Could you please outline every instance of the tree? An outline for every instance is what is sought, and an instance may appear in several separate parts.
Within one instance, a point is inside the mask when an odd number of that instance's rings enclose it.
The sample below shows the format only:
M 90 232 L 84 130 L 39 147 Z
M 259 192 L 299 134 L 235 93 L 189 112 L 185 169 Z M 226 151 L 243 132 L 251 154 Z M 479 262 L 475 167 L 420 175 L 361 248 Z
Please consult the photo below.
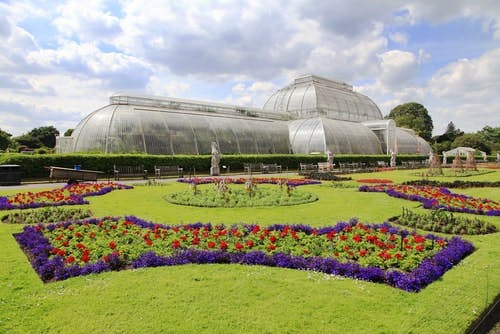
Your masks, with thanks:
M 56 136 L 59 136 L 59 131 L 53 126 L 44 126 L 46 127 L 41 127 L 32 129 L 28 134 L 29 135 L 33 137 L 38 139 L 42 144 L 42 146 L 45 146 L 50 148 L 54 148 L 56 144 Z
M 441 135 L 436 136 L 432 137 L 433 146 L 433 150 L 437 152 L 447 151 L 451 149 L 452 143 L 456 138 L 464 134 L 464 132 L 459 129 L 455 127 L 454 122 L 450 121 L 447 126 L 446 131 Z
M 65 131 L 64 136 L 67 137 L 71 136 L 74 130 L 75 129 L 69 129 Z
M 478 133 L 467 133 L 463 135 L 458 137 L 454 140 L 452 144 L 452 148 L 461 147 L 469 147 L 483 151 L 488 154 L 492 153 L 491 152 L 491 149 L 483 139 Z
M 6 150 L 12 143 L 11 137 L 12 135 L 0 129 L 0 150 Z
M 495 128 L 488 126 L 486 126 L 481 130 L 476 133 L 486 142 L 486 143 L 490 148 L 492 152 L 500 152 L 500 127 L 495 127 Z
M 420 136 L 427 141 L 431 141 L 433 126 L 433 122 L 426 108 L 420 104 L 415 102 L 411 102 L 396 106 L 385 118 L 388 119 L 393 119 L 398 127 L 405 127 L 414 130 L 416 134 Z
M 20 146 L 23 146 L 34 149 L 35 148 L 39 148 L 43 146 L 43 144 L 38 138 L 33 136 L 29 134 L 23 134 L 23 135 L 13 138 Z

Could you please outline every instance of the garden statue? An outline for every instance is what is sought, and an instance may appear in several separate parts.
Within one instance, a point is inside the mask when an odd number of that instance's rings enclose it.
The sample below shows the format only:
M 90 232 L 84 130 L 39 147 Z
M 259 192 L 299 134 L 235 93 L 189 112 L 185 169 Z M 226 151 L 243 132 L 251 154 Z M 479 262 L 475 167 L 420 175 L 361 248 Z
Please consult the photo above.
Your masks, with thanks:
M 333 153 L 329 150 L 328 149 L 326 153 L 327 155 L 327 162 L 329 165 L 331 169 L 334 163 L 334 157 Z
M 396 165 L 396 156 L 397 156 L 396 152 L 395 152 L 391 150 L 391 156 L 390 163 L 390 167 L 395 167 Z
M 447 156 L 444 151 L 442 152 L 443 156 L 443 160 L 442 164 L 445 165 L 447 164 Z
M 496 156 L 496 161 L 499 162 L 500 162 L 500 153 L 497 153 Z
M 212 142 L 211 145 L 211 162 L 210 175 L 212 176 L 216 176 L 220 175 L 220 169 L 219 165 L 221 156 L 218 145 L 216 142 Z
M 488 161 L 487 156 L 488 155 L 484 152 L 481 152 L 483 159 L 483 161 L 487 162 Z

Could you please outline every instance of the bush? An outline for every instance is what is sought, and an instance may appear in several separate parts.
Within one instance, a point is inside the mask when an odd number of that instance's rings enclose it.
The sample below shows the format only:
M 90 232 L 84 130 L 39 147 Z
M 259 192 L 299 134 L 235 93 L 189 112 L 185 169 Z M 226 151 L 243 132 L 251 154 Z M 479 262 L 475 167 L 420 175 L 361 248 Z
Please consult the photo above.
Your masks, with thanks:
M 108 176 L 112 176 L 113 165 L 143 165 L 150 175 L 153 175 L 155 165 L 177 165 L 183 167 L 185 175 L 193 175 L 199 173 L 208 173 L 211 165 L 211 155 L 157 155 L 135 154 L 45 154 L 39 155 L 11 154 L 7 153 L 0 155 L 0 164 L 16 164 L 21 166 L 23 178 L 46 178 L 48 174 L 46 167 L 52 166 L 72 168 L 76 165 L 80 165 L 82 169 L 95 170 L 105 172 Z M 326 155 L 265 154 L 261 155 L 253 154 L 231 154 L 222 155 L 220 166 L 229 166 L 232 171 L 242 171 L 245 163 L 275 163 L 282 166 L 282 171 L 298 171 L 300 163 L 314 164 L 326 161 Z M 335 163 L 345 162 L 374 164 L 378 161 L 385 161 L 389 163 L 390 157 L 385 155 L 335 155 Z M 399 164 L 404 161 L 426 160 L 427 156 L 417 155 L 401 155 L 396 158 Z

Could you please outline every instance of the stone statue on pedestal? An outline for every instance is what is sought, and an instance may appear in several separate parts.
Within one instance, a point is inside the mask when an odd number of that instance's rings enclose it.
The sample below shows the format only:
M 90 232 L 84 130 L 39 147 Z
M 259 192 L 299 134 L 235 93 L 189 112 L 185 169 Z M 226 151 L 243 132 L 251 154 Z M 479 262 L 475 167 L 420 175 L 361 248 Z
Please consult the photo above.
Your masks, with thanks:
M 211 162 L 210 175 L 213 176 L 219 176 L 220 174 L 220 169 L 219 165 L 221 156 L 218 145 L 216 142 L 212 142 L 211 145 Z

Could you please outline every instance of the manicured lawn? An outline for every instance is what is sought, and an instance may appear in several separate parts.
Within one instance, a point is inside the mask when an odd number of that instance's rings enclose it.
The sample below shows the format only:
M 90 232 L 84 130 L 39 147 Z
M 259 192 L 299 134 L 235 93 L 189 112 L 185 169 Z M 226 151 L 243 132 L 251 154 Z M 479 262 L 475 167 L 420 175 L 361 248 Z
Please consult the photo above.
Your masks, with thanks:
M 481 236 L 462 236 L 476 245 L 476 251 L 419 293 L 409 293 L 385 285 L 359 281 L 312 272 L 257 266 L 231 265 L 190 265 L 141 269 L 84 276 L 47 284 L 42 283 L 11 235 L 22 230 L 22 226 L 0 224 L 0 333 L 87 333 L 91 332 L 122 333 L 340 333 L 463 333 L 500 291 L 500 246 L 498 233 Z M 313 203 L 287 207 L 223 208 L 184 207 L 166 202 L 163 198 L 168 193 L 187 189 L 187 184 L 171 183 L 156 187 L 139 186 L 132 190 L 114 191 L 102 196 L 88 197 L 89 207 L 96 217 L 132 215 L 155 222 L 169 224 L 204 222 L 232 224 L 240 222 L 267 225 L 278 223 L 301 223 L 320 227 L 357 217 L 365 223 L 381 222 L 400 213 L 403 206 L 425 213 L 419 203 L 394 198 L 378 193 L 359 193 L 356 188 L 333 188 L 330 181 L 319 185 L 303 186 L 303 190 L 315 193 L 320 200 Z M 398 182 L 420 178 L 415 171 L 390 171 L 388 172 L 350 175 L 355 179 L 380 178 Z M 500 200 L 500 188 L 457 189 L 453 192 Z M 459 180 L 500 181 L 500 171 Z M 500 218 L 480 216 L 500 228 Z M 11 194 L 19 190 L 2 187 L 0 195 Z M 453 181 L 449 176 L 436 180 Z M 350 180 L 351 185 L 361 185 Z

